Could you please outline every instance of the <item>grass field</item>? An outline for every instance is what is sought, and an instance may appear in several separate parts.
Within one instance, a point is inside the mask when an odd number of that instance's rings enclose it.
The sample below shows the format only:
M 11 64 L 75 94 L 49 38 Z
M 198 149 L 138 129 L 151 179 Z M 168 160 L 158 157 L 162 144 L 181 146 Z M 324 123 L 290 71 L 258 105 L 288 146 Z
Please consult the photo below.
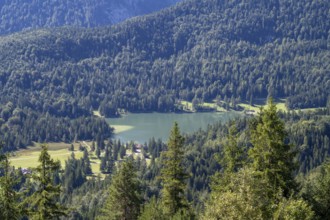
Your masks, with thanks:
M 38 166 L 39 164 L 38 160 L 40 154 L 41 148 L 39 144 L 34 144 L 37 146 L 29 147 L 26 149 L 16 151 L 14 155 L 10 157 L 10 161 L 12 166 L 18 167 L 27 168 L 29 167 L 34 168 Z M 66 160 L 71 156 L 72 152 L 68 150 L 68 149 L 71 144 L 63 143 L 49 143 L 48 146 L 48 152 L 51 156 L 52 159 L 60 161 L 63 168 L 65 165 L 65 160 Z M 82 152 L 78 150 L 79 144 L 80 143 L 76 143 L 75 145 L 74 143 L 75 152 L 74 150 L 75 158 L 80 158 L 83 156 L 83 152 Z
M 20 150 L 13 153 L 10 157 L 10 161 L 11 165 L 17 168 L 21 167 L 22 168 L 36 168 L 39 164 L 38 160 L 41 152 L 41 145 L 36 143 L 35 146 L 28 147 L 27 149 Z M 94 177 L 99 176 L 103 178 L 107 175 L 100 173 L 100 165 L 101 161 L 95 154 L 95 152 L 90 152 L 92 142 L 88 142 L 82 141 L 82 142 L 74 144 L 74 152 L 76 160 L 83 157 L 83 151 L 79 151 L 79 146 L 80 144 L 84 147 L 89 151 L 89 155 L 92 171 Z M 48 143 L 48 152 L 53 160 L 60 160 L 62 168 L 66 167 L 65 166 L 65 161 L 71 156 L 72 152 L 68 150 L 71 144 L 63 143 Z M 132 150 L 127 150 L 127 156 L 132 154 Z M 134 158 L 141 156 L 135 153 L 134 153 Z M 150 158 L 147 161 L 148 165 L 150 162 Z
M 254 102 L 257 103 L 252 105 L 245 103 L 239 103 L 238 105 L 244 109 L 245 110 L 251 110 L 256 112 L 256 113 L 260 111 L 260 107 L 262 107 L 266 108 L 268 104 L 266 102 L 268 101 L 265 99 L 259 99 Z M 277 99 L 279 100 L 275 100 L 275 102 L 277 109 L 281 111 L 286 112 L 288 111 L 286 106 L 285 103 L 285 99 Z
M 257 113 L 260 109 L 260 107 L 267 107 L 267 99 L 256 99 L 253 105 L 251 105 L 247 103 L 239 103 L 238 106 L 245 110 L 251 110 Z M 209 108 L 213 109 L 219 112 L 226 112 L 227 110 L 222 107 L 218 106 L 215 102 L 206 102 L 200 105 L 203 107 L 208 108 Z M 288 110 L 285 104 L 286 99 L 276 99 L 275 102 L 278 110 L 282 111 L 287 112 Z M 190 111 L 194 111 L 192 105 L 192 103 L 187 101 L 181 101 L 180 103 L 184 108 L 184 110 Z M 314 109 L 307 109 L 310 110 L 316 110 Z M 305 109 L 301 110 L 304 111 L 305 111 Z

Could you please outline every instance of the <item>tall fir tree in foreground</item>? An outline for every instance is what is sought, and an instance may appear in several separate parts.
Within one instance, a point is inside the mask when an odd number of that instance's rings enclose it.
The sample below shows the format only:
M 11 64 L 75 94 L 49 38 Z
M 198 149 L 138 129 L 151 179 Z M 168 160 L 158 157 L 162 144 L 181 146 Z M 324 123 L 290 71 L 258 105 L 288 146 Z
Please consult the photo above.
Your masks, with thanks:
M 273 185 L 273 196 L 280 190 L 282 191 L 287 198 L 295 188 L 294 174 L 295 166 L 294 160 L 296 154 L 291 145 L 285 143 L 285 138 L 288 136 L 285 130 L 283 120 L 282 122 L 277 113 L 277 109 L 272 99 L 269 99 L 267 109 L 261 109 L 259 116 L 257 118 L 257 124 L 251 129 L 251 142 L 253 146 L 249 151 L 249 156 L 253 163 L 252 168 L 258 172 Z
M 213 190 L 225 190 L 229 183 L 230 182 L 231 174 L 237 171 L 242 168 L 244 164 L 246 159 L 244 153 L 244 149 L 238 145 L 238 140 L 239 134 L 236 127 L 235 122 L 232 122 L 228 129 L 228 134 L 224 142 L 223 148 L 219 159 L 222 168 L 222 172 L 217 172 L 212 178 L 212 186 Z
M 119 219 L 128 220 L 136 220 L 140 212 L 140 207 L 142 203 L 140 193 L 140 184 L 138 180 L 135 168 L 132 160 L 127 160 L 122 163 L 117 173 L 113 175 L 111 183 L 109 190 L 109 195 L 105 205 L 101 211 L 101 215 L 97 218 L 100 219 L 115 220 Z
M 253 146 L 249 151 L 249 163 L 238 169 L 234 169 L 233 163 L 237 165 L 236 154 L 231 154 L 232 150 L 237 151 L 237 143 L 229 136 L 228 138 L 229 142 L 225 149 L 225 156 L 229 156 L 224 165 L 225 169 L 225 175 L 218 175 L 215 177 L 226 177 L 225 183 L 214 187 L 202 218 L 207 220 L 216 219 L 286 219 L 294 220 L 305 219 L 313 219 L 314 213 L 309 205 L 302 199 L 295 196 L 295 182 L 293 178 L 295 152 L 290 145 L 284 143 L 286 135 L 284 128 L 284 124 L 279 118 L 275 104 L 270 100 L 268 103 L 268 108 L 260 112 L 253 124 L 251 132 L 251 142 Z M 223 183 L 223 180 L 215 180 L 215 184 L 219 183 Z
M 59 199 L 61 191 L 60 185 L 55 185 L 53 178 L 53 173 L 58 171 L 60 168 L 60 161 L 54 161 L 50 156 L 48 152 L 47 146 L 42 145 L 42 149 L 39 158 L 40 165 L 34 170 L 33 169 L 32 179 L 35 184 L 37 184 L 35 192 L 26 200 L 27 204 L 29 208 L 29 215 L 34 219 L 55 219 L 67 215 L 67 208 L 59 204 Z
M 184 193 L 186 186 L 185 180 L 189 177 L 184 170 L 183 162 L 184 156 L 184 148 L 183 150 L 184 139 L 180 132 L 177 122 L 175 122 L 170 135 L 168 143 L 168 150 L 162 153 L 163 165 L 161 172 L 161 179 L 163 184 L 163 188 L 161 192 L 163 209 L 166 216 L 171 217 L 179 213 L 176 212 L 185 212 L 188 210 L 188 206 L 186 198 Z
M 13 174 L 12 176 L 12 174 L 9 160 L 7 155 L 1 154 L 2 146 L 0 142 L 0 198 L 0 219 L 7 220 L 11 220 L 20 219 L 20 218 L 22 214 L 22 208 L 19 202 L 18 203 L 19 195 L 14 189 L 15 181 Z

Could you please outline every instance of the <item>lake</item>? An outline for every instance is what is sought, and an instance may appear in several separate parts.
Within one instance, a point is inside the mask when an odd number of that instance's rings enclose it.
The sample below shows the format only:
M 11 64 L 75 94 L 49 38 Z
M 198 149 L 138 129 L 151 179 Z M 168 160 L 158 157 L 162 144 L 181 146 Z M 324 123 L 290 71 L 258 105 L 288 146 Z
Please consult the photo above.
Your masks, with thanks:
M 108 118 L 107 121 L 110 125 L 115 128 L 115 138 L 120 140 L 126 142 L 133 140 L 139 143 L 143 143 L 147 142 L 150 138 L 155 137 L 156 139 L 160 138 L 166 142 L 169 136 L 169 134 L 174 122 L 177 121 L 179 126 L 182 133 L 190 133 L 198 130 L 199 128 L 206 129 L 209 124 L 213 124 L 219 121 L 226 122 L 236 117 L 238 117 L 242 114 L 235 112 L 208 112 L 204 113 L 145 113 L 127 114 L 120 118 Z

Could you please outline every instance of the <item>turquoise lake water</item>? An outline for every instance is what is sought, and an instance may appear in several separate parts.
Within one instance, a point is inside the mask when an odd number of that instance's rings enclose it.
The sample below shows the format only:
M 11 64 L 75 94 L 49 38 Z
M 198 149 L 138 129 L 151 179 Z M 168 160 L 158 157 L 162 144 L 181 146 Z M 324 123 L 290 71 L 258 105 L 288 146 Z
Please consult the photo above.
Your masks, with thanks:
M 160 138 L 166 142 L 168 138 L 169 134 L 174 122 L 177 121 L 179 125 L 180 129 L 182 133 L 190 133 L 196 131 L 201 128 L 206 129 L 209 124 L 213 124 L 219 121 L 226 122 L 236 117 L 238 117 L 242 114 L 235 112 L 209 112 L 205 113 L 145 113 L 127 114 L 120 118 L 108 118 L 107 121 L 111 126 L 126 126 L 131 128 L 120 132 L 116 132 L 115 138 L 120 140 L 126 142 L 133 140 L 139 143 L 144 143 L 153 137 L 157 139 Z

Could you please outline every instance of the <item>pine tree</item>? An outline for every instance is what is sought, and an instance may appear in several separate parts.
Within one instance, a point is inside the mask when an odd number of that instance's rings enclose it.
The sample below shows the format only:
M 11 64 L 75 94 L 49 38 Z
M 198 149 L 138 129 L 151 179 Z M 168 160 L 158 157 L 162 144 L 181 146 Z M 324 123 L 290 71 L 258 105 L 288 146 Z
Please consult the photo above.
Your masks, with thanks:
M 18 201 L 19 194 L 13 189 L 14 186 L 16 182 L 15 182 L 14 178 L 11 174 L 10 169 L 10 164 L 7 156 L 5 155 L 0 155 L 1 157 L 1 167 L 3 170 L 3 176 L 0 177 L 0 219 L 7 220 L 11 220 L 20 219 L 22 212 L 22 208 Z M 1 151 L 1 147 L 0 145 L 0 149 Z
M 141 199 L 140 196 L 140 184 L 137 178 L 137 175 L 134 168 L 133 161 L 129 160 L 122 163 L 120 168 L 118 172 L 113 177 L 109 191 L 109 195 L 107 199 L 106 203 L 104 207 L 101 211 L 102 215 L 97 218 L 100 219 L 104 219 L 115 220 L 119 219 L 132 220 L 137 219 L 140 212 Z
M 85 147 L 84 151 L 82 163 L 83 163 L 83 170 L 85 175 L 91 175 L 92 173 L 92 171 L 90 163 L 89 155 L 87 150 Z
M 217 172 L 212 178 L 212 190 L 219 190 L 221 191 L 226 190 L 231 177 L 232 179 L 232 174 L 237 172 L 243 167 L 244 163 L 244 149 L 238 145 L 238 135 L 237 129 L 234 123 L 228 128 L 228 134 L 225 140 L 222 152 L 221 157 L 219 161 L 223 169 L 223 172 Z
M 125 157 L 126 153 L 126 149 L 124 145 L 121 145 L 119 149 L 120 158 L 123 159 Z
M 159 201 L 154 197 L 152 197 L 149 202 L 144 205 L 143 210 L 140 216 L 139 215 L 139 220 L 163 220 L 167 219 L 165 215 L 163 213 L 161 208 L 161 204 L 159 204 Z
M 293 150 L 291 145 L 285 144 L 286 132 L 285 133 L 284 123 L 282 122 L 277 114 L 277 109 L 271 98 L 268 102 L 268 109 L 262 109 L 257 119 L 257 123 L 251 132 L 251 141 L 254 147 L 249 150 L 249 156 L 253 162 L 253 168 L 269 181 L 273 186 L 273 194 L 277 194 L 278 190 L 282 190 L 286 196 L 290 196 L 290 191 L 295 188 L 295 183 L 293 174 L 295 168 L 294 159 L 296 152 Z
M 307 203 L 300 199 L 290 197 L 295 189 L 295 182 L 293 177 L 295 153 L 291 146 L 285 143 L 286 133 L 284 129 L 284 124 L 277 114 L 277 109 L 271 99 L 266 110 L 261 109 L 260 115 L 251 123 L 252 127 L 251 131 L 251 142 L 253 146 L 249 151 L 249 164 L 240 164 L 237 155 L 237 141 L 235 136 L 229 135 L 224 151 L 225 179 L 215 180 L 213 190 L 207 203 L 203 219 L 312 219 L 314 214 Z
M 45 145 L 42 145 L 42 150 L 40 154 L 39 159 L 40 164 L 33 172 L 32 179 L 37 185 L 36 191 L 27 199 L 28 204 L 29 208 L 29 213 L 32 219 L 50 219 L 57 218 L 61 216 L 66 216 L 67 213 L 66 208 L 59 204 L 58 200 L 61 192 L 60 185 L 54 185 L 52 177 L 53 177 L 53 172 L 59 171 L 60 167 L 60 162 L 52 160 Z
M 223 150 L 223 155 L 221 163 L 224 169 L 224 171 L 228 173 L 237 172 L 239 168 L 243 167 L 243 149 L 238 146 L 238 133 L 235 124 L 234 124 L 229 127 L 229 131 Z
M 178 211 L 188 209 L 187 201 L 186 201 L 184 193 L 186 186 L 185 180 L 189 177 L 184 170 L 183 164 L 184 154 L 183 143 L 184 145 L 184 138 L 181 136 L 179 128 L 177 123 L 175 121 L 174 127 L 172 128 L 168 143 L 168 150 L 162 153 L 163 161 L 163 167 L 161 171 L 161 179 L 163 183 L 162 195 L 162 199 L 164 208 L 164 212 L 166 215 L 171 217 L 175 215 Z

